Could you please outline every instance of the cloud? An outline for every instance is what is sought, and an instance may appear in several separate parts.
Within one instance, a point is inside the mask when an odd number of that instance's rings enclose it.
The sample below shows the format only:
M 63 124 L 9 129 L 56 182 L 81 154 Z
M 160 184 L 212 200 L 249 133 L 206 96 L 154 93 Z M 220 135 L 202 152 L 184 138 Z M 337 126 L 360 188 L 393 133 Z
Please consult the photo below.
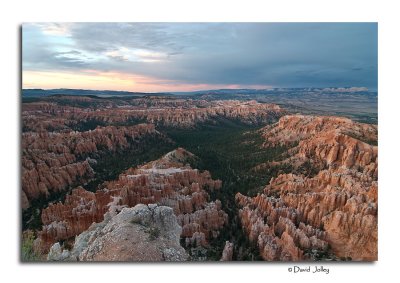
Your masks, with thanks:
M 69 71 L 78 72 L 89 69 L 120 74 L 135 74 L 177 84 L 210 85 L 271 85 L 279 87 L 339 87 L 356 85 L 377 88 L 377 24 L 373 23 L 78 23 L 74 24 L 31 24 L 23 27 L 23 69 L 31 71 Z
M 32 25 L 34 25 L 40 28 L 44 35 L 45 34 L 49 35 L 66 36 L 70 36 L 70 28 L 75 24 L 71 23 L 32 23 Z
M 131 49 L 124 47 L 119 47 L 121 48 L 111 51 L 109 51 L 105 52 L 105 55 L 118 61 L 143 62 L 159 62 L 168 59 L 169 55 L 164 53 L 141 49 Z

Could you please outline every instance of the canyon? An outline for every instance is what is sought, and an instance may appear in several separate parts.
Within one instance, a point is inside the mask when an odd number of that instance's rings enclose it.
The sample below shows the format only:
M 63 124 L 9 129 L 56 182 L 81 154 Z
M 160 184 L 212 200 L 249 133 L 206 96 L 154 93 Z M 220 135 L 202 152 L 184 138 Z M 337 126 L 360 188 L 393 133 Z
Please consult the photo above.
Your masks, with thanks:
M 76 96 L 54 95 L 22 103 L 22 182 L 21 201 L 24 234 L 34 235 L 33 249 L 41 260 L 58 261 L 168 261 L 205 260 L 222 261 L 245 260 L 288 261 L 317 260 L 334 260 L 377 261 L 378 173 L 378 129 L 376 125 L 357 122 L 348 118 L 335 116 L 294 114 L 277 105 L 248 100 L 209 100 L 203 95 L 197 99 L 166 96 L 156 96 L 101 98 L 94 96 Z

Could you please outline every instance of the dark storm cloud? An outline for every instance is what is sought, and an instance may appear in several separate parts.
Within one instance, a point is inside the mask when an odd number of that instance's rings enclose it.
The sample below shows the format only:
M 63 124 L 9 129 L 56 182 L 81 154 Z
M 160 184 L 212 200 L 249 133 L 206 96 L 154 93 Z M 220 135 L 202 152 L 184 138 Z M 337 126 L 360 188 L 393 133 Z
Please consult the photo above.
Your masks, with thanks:
M 33 43 L 29 46 L 24 43 L 23 49 L 30 49 L 24 58 L 24 69 L 39 70 L 88 69 L 131 73 L 188 84 L 218 84 L 267 85 L 287 87 L 314 86 L 318 87 L 333 86 L 364 86 L 376 89 L 377 83 L 377 24 L 373 23 L 198 23 L 174 23 L 170 24 L 158 23 L 83 23 L 67 26 L 54 26 L 46 32 L 46 26 L 37 27 L 27 26 L 27 41 Z M 60 30 L 64 35 L 56 34 Z M 48 37 L 54 38 L 49 42 Z M 42 46 L 47 41 L 46 47 Z

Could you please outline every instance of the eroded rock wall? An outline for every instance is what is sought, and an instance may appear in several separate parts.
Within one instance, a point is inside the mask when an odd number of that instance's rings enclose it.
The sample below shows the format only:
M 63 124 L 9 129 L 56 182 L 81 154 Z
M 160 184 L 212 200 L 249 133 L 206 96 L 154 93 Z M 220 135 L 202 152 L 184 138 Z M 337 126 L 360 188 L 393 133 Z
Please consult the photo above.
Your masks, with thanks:
M 152 135 L 160 135 L 155 129 L 154 125 L 148 124 L 141 124 L 136 126 L 124 127 L 117 127 L 113 126 L 99 127 L 94 130 L 83 132 L 72 132 L 62 133 L 40 132 L 41 133 L 31 132 L 23 133 L 22 140 L 22 179 L 23 201 L 23 208 L 27 208 L 30 201 L 42 197 L 47 197 L 53 193 L 62 191 L 66 189 L 77 185 L 85 183 L 94 177 L 94 172 L 91 166 L 91 162 L 96 162 L 89 157 L 96 153 L 111 152 L 133 146 L 130 141 Z
M 295 115 L 283 117 L 278 123 L 263 129 L 262 133 L 266 140 L 263 146 L 270 147 L 284 145 L 289 147 L 287 157 L 279 163 L 292 163 L 295 172 L 303 163 L 308 162 L 319 171 L 315 176 L 306 176 L 299 174 L 281 174 L 271 180 L 262 193 L 253 198 L 237 194 L 236 199 L 241 208 L 240 215 L 243 228 L 247 233 L 250 240 L 257 243 L 262 257 L 266 260 L 299 260 L 335 257 L 356 260 L 377 260 L 377 158 L 378 152 L 377 147 L 363 141 L 377 142 L 377 126 L 352 122 L 346 118 L 319 117 Z

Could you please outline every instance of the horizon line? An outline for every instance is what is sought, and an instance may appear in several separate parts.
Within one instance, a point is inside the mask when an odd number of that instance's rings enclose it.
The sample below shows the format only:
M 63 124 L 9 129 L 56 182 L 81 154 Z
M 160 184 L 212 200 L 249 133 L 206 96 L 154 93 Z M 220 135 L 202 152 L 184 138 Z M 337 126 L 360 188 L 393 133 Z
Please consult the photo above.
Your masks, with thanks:
M 127 90 L 107 89 L 103 89 L 81 88 L 66 88 L 62 87 L 58 88 L 21 88 L 21 90 L 42 90 L 46 91 L 57 90 L 73 90 L 80 91 L 78 90 L 89 91 L 117 92 L 138 93 L 183 93 L 190 92 L 188 93 L 206 91 L 229 90 L 265 90 L 288 89 L 322 89 L 320 90 L 329 89 L 349 89 L 353 88 L 364 89 L 362 91 L 377 91 L 379 88 L 370 88 L 362 86 L 343 86 L 339 87 L 335 86 L 317 87 L 309 86 L 307 87 L 282 87 L 260 88 L 226 88 L 204 89 L 193 90 L 181 91 L 161 91 L 157 92 L 135 91 Z

